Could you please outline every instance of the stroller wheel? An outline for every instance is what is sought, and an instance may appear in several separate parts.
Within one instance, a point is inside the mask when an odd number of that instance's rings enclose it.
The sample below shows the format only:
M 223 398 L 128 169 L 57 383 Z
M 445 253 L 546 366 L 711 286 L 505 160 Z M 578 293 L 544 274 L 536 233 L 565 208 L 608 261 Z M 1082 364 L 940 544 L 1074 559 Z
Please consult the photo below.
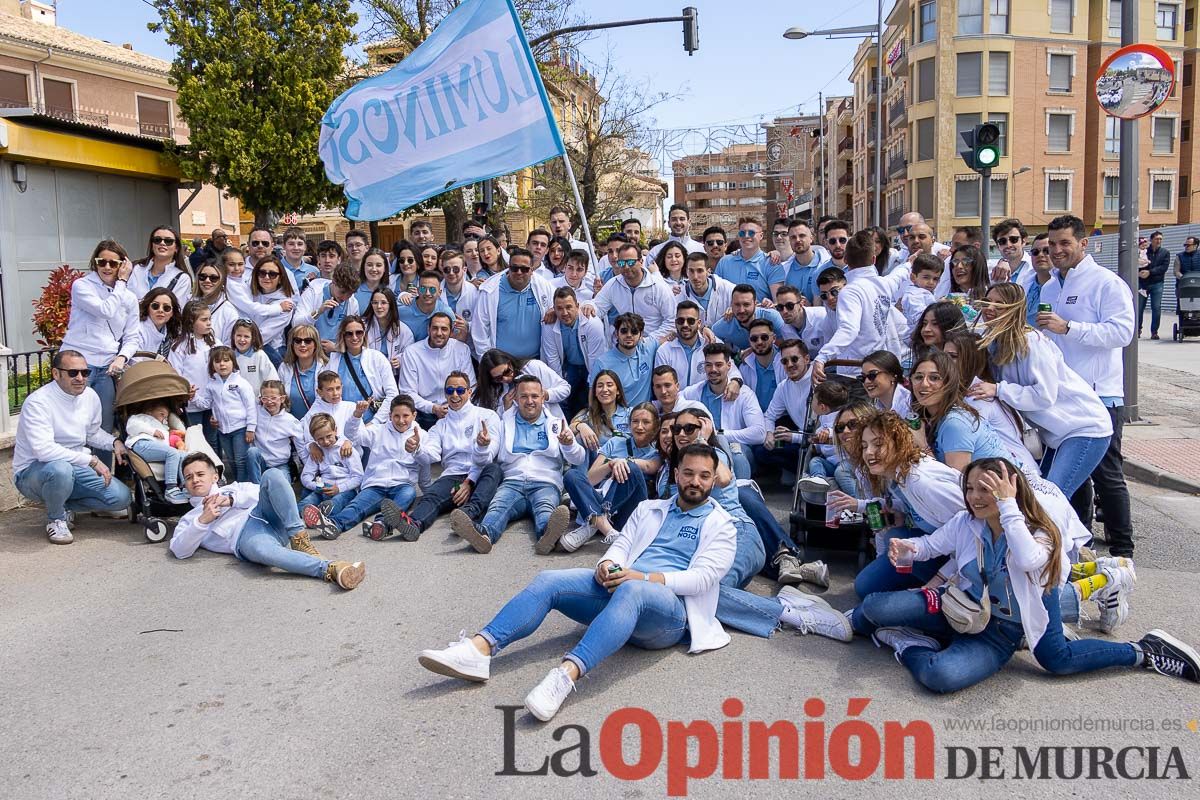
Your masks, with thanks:
M 148 541 L 154 543 L 158 543 L 163 541 L 167 538 L 168 532 L 167 526 L 164 521 L 155 519 L 148 519 L 144 531 L 145 536 Z

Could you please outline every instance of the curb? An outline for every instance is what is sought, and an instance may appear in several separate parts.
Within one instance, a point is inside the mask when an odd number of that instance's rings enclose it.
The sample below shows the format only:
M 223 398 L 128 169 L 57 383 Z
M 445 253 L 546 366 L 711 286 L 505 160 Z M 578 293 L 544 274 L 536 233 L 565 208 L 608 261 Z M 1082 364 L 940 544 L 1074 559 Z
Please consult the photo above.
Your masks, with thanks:
M 1123 470 L 1126 476 L 1143 483 L 1186 494 L 1200 494 L 1200 483 L 1162 470 L 1155 466 L 1135 459 L 1125 458 Z

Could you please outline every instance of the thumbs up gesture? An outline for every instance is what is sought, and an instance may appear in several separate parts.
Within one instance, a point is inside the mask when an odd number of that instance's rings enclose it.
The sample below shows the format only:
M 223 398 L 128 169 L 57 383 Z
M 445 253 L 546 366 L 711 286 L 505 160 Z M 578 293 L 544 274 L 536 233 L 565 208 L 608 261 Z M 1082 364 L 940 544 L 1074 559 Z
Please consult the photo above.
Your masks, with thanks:
M 412 435 L 405 443 L 405 448 L 406 452 L 411 454 L 416 452 L 420 446 L 419 436 L 420 432 L 420 427 L 415 427 Z
M 486 421 L 481 421 L 481 426 L 476 438 L 476 443 L 479 448 L 487 448 L 490 444 L 490 437 L 487 428 Z

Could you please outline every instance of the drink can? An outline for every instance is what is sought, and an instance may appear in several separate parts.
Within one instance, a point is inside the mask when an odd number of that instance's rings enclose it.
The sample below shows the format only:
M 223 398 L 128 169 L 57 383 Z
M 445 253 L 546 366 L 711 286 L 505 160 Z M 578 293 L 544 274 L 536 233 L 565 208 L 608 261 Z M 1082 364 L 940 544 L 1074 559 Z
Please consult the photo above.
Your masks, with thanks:
M 611 564 L 608 570 L 609 574 L 613 574 L 621 571 L 622 567 L 617 564 Z
M 1039 313 L 1044 312 L 1049 313 L 1053 311 L 1052 305 L 1047 303 L 1039 303 L 1037 309 Z
M 884 523 L 881 503 L 877 501 L 872 501 L 867 504 L 866 511 L 867 520 L 871 530 L 878 531 L 883 529 Z
M 920 429 L 921 425 L 921 418 L 915 413 L 910 413 L 906 419 L 909 428 L 915 431 Z

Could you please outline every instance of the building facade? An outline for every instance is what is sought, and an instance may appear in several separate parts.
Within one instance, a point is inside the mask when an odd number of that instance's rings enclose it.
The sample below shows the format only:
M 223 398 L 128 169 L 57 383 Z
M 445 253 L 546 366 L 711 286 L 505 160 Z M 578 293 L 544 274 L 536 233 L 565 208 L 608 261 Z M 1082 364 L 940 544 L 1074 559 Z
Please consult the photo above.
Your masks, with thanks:
M 764 129 L 767 152 L 767 162 L 764 174 L 767 186 L 768 208 L 766 223 L 769 228 L 775 219 L 811 215 L 812 207 L 814 168 L 811 144 L 813 133 L 819 131 L 819 117 L 814 115 L 781 117 L 760 126 Z
M 736 230 L 738 218 L 747 216 L 765 220 L 768 210 L 767 183 L 763 173 L 767 169 L 768 155 L 766 144 L 738 144 L 729 146 L 718 152 L 686 156 L 673 162 L 675 202 L 686 205 L 689 209 L 693 236 L 699 236 L 706 227 L 717 225 L 728 231 Z
M 814 219 L 823 216 L 832 216 L 848 220 L 853 217 L 854 157 L 853 99 L 850 95 L 823 98 L 823 113 L 819 115 L 817 135 L 811 139 L 811 157 L 814 168 L 813 189 Z

